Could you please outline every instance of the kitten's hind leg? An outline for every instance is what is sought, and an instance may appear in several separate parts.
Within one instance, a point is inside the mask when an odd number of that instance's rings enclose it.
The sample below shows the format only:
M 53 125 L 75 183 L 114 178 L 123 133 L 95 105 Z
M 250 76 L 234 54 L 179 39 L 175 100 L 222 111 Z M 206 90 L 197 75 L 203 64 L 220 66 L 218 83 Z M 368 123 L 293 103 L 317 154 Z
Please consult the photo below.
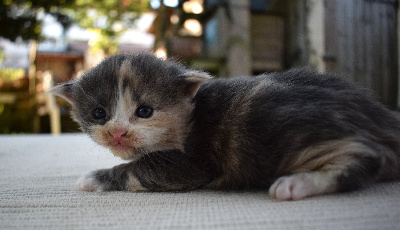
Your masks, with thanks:
M 339 173 L 338 171 L 329 171 L 325 172 L 317 171 L 316 172 L 300 173 L 289 176 L 284 176 L 277 179 L 272 185 L 269 190 L 270 197 L 274 199 L 281 200 L 298 200 L 302 199 L 306 197 L 314 196 L 322 194 L 332 193 L 336 191 L 337 185 L 335 181 Z
M 308 148 L 286 162 L 282 165 L 286 165 L 286 171 L 283 176 L 277 179 L 271 186 L 269 190 L 270 197 L 279 200 L 298 200 L 307 197 L 337 192 L 354 190 L 376 180 L 380 172 L 381 164 L 381 157 L 378 156 L 384 148 L 380 148 L 380 151 L 371 148 L 359 140 L 340 140 L 338 141 L 332 141 Z

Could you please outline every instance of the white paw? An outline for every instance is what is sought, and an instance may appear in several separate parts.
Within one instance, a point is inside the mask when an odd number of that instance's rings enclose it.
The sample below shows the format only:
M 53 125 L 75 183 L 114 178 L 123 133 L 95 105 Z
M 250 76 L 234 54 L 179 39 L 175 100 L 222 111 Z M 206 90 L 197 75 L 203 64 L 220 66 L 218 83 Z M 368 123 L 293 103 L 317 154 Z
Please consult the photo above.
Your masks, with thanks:
M 95 177 L 95 172 L 92 172 L 79 178 L 76 183 L 78 190 L 89 192 L 99 192 L 104 191 L 104 187 L 103 186 Z
M 269 190 L 270 197 L 274 199 L 281 200 L 299 200 L 307 197 L 329 193 L 334 192 L 336 187 L 334 177 L 335 174 L 333 173 L 309 172 L 311 173 L 302 173 L 296 174 L 289 176 L 285 176 L 277 179 L 271 186 Z
M 275 181 L 272 185 L 269 190 L 270 197 L 275 199 L 282 200 L 298 200 L 303 198 L 307 196 L 308 195 L 306 191 L 307 183 L 306 181 L 298 176 L 285 176 L 287 177 L 282 177 Z

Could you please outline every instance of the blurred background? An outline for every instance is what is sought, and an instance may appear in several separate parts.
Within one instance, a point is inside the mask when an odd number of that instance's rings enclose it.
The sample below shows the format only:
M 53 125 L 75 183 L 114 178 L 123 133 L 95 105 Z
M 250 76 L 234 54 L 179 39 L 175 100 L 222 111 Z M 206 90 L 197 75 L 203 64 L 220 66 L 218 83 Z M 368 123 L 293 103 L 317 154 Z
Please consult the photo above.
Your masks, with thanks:
M 0 133 L 46 133 L 75 132 L 79 130 L 76 124 L 69 118 L 68 103 L 45 93 L 53 85 L 79 77 L 81 73 L 95 65 L 105 57 L 117 53 L 142 52 L 152 52 L 163 58 L 173 57 L 193 68 L 205 70 L 218 77 L 227 77 L 257 74 L 307 66 L 317 71 L 338 73 L 373 90 L 381 101 L 391 109 L 399 109 L 399 31 L 398 0 L 211 0 L 25 0 L 2 0 L 0 7 Z

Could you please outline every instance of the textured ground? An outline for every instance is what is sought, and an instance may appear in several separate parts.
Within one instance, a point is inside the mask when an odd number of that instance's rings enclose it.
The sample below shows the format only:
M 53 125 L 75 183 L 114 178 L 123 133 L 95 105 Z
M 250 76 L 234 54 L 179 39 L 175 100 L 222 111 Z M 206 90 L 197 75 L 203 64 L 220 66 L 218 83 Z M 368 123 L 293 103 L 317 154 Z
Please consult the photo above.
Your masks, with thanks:
M 400 229 L 400 182 L 378 184 L 356 192 L 318 197 L 292 202 L 279 202 L 269 199 L 266 192 L 218 192 L 202 190 L 183 193 L 139 193 L 117 192 L 91 193 L 80 192 L 75 189 L 75 182 L 80 175 L 95 169 L 110 167 L 122 162 L 106 150 L 98 146 L 82 134 L 70 134 L 60 136 L 40 135 L 0 136 L 0 229 L 230 229 L 382 229 Z

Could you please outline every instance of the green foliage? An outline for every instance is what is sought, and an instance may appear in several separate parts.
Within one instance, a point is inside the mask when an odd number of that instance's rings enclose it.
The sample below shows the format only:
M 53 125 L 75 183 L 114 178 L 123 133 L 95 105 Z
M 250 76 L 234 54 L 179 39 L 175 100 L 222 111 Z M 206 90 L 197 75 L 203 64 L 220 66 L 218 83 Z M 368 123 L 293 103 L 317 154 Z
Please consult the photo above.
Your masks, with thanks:
M 2 63 L 4 59 L 4 51 L 0 46 L 0 63 Z
M 95 40 L 92 41 L 91 47 L 94 52 L 101 50 L 107 55 L 117 52 L 118 46 L 118 39 L 121 34 L 133 26 L 134 21 L 139 18 L 141 12 L 149 10 L 150 8 L 149 0 L 103 0 L 105 1 L 97 0 L 76 0 L 74 7 L 66 11 L 70 17 L 75 19 L 81 27 L 90 29 L 97 32 L 98 36 Z
M 47 13 L 52 14 L 60 21 L 63 26 L 68 26 L 73 22 L 66 15 L 61 12 L 62 8 L 72 5 L 76 0 L 2 0 L 0 4 L 0 36 L 8 39 L 14 42 L 17 38 L 21 38 L 24 40 L 28 40 L 32 39 L 37 40 L 41 38 L 40 35 L 42 27 L 42 22 L 38 15 L 40 13 Z
M 18 105 L 14 104 L 0 104 L 0 134 L 6 134 L 29 133 L 33 133 L 33 128 L 32 119 L 34 110 L 23 110 L 18 108 Z
M 91 30 L 96 32 L 97 33 L 97 37 L 89 41 L 90 49 L 90 51 L 94 54 L 98 53 L 102 51 L 106 55 L 115 54 L 118 50 L 119 43 L 118 42 L 118 35 L 110 36 L 103 33 L 102 32 L 102 31 L 98 29 L 99 30 Z
M 24 77 L 25 73 L 26 72 L 22 69 L 3 68 L 2 68 L 0 70 L 0 80 L 7 81 L 13 81 L 18 80 Z
M 116 51 L 118 39 L 122 32 L 132 27 L 135 20 L 139 17 L 140 13 L 150 9 L 149 0 L 53 0 L 2 0 L 0 4 L 0 36 L 8 39 L 14 42 L 18 37 L 24 40 L 28 40 L 32 39 L 37 40 L 41 39 L 42 22 L 39 16 L 42 13 L 52 14 L 61 24 L 65 28 L 69 27 L 75 20 L 81 27 L 96 30 L 101 30 L 99 37 L 100 41 L 94 42 L 94 50 L 99 49 L 103 49 L 107 55 Z

